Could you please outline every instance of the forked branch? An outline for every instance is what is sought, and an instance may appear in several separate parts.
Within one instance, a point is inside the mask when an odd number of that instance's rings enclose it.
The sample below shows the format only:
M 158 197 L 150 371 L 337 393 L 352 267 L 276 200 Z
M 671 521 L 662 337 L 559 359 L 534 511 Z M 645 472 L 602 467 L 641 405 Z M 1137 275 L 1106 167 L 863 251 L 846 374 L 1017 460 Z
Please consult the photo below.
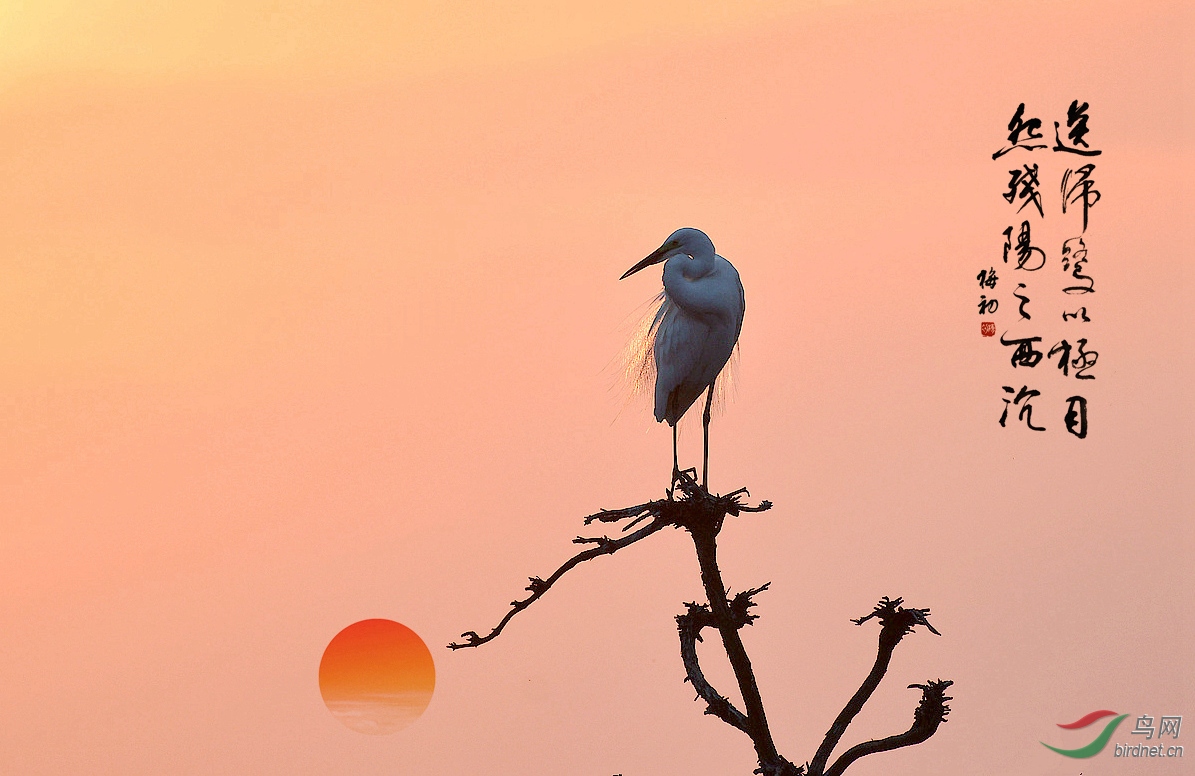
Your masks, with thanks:
M 929 609 L 903 608 L 903 598 L 891 599 L 885 595 L 868 615 L 851 621 L 858 625 L 876 617 L 881 623 L 877 658 L 869 674 L 835 720 L 809 765 L 809 776 L 829 776 L 830 772 L 839 773 L 856 758 L 872 752 L 864 750 L 848 760 L 845 753 L 829 771 L 825 770 L 829 757 L 852 721 L 870 698 L 887 671 L 894 650 L 904 636 L 912 632 L 919 624 L 937 635 L 941 635 L 928 621 Z M 887 748 L 920 743 L 921 739 L 892 745 Z M 849 754 L 866 745 L 862 744 L 848 751 Z M 902 737 L 897 736 L 883 741 L 891 741 Z M 932 729 L 925 737 L 933 734 Z
M 953 699 L 945 694 L 946 689 L 954 683 L 949 680 L 938 680 L 928 682 L 924 685 L 917 684 L 909 685 L 909 688 L 921 688 L 923 697 L 914 713 L 914 722 L 910 729 L 904 733 L 877 740 L 868 741 L 854 746 L 839 757 L 831 768 L 825 772 L 825 776 L 841 776 L 848 766 L 863 756 L 922 743 L 933 735 L 949 713 L 949 708 L 945 703 Z
M 751 731 L 747 717 L 709 683 L 701 670 L 696 647 L 697 642 L 702 640 L 700 633 L 703 628 L 716 626 L 715 617 L 708 606 L 688 602 L 686 613 L 676 616 L 683 664 L 686 670 L 686 681 L 690 682 L 700 697 L 706 701 L 707 707 L 705 713 L 714 715 L 750 736 Z M 759 587 L 738 593 L 728 604 L 734 627 L 740 628 L 750 624 L 758 617 L 748 611 L 755 605 L 752 596 L 767 589 L 769 585 L 765 584 Z

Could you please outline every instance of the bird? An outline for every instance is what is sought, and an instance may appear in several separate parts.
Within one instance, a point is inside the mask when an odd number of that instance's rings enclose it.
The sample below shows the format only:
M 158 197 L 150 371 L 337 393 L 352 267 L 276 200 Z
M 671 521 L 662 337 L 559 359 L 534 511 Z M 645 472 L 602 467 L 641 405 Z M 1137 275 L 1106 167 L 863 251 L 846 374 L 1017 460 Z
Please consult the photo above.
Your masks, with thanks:
M 708 492 L 709 422 L 715 384 L 733 353 L 738 341 L 745 311 L 745 295 L 738 272 L 731 262 L 716 253 L 712 240 L 700 229 L 685 227 L 675 231 L 654 251 L 623 274 L 620 280 L 663 261 L 663 291 L 657 298 L 659 305 L 644 332 L 646 341 L 640 346 L 642 371 L 655 371 L 654 412 L 656 422 L 666 422 L 673 430 L 673 474 L 668 492 L 670 499 L 676 483 L 683 480 L 677 453 L 677 423 L 704 392 L 702 489 Z

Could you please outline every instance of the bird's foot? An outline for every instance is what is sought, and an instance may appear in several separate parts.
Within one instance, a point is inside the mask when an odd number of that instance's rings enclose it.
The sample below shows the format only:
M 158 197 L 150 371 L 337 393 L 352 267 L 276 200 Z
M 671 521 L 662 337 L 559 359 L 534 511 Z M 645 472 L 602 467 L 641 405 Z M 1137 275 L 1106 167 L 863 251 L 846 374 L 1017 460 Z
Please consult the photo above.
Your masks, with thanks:
M 683 494 L 692 497 L 695 492 L 700 492 L 702 489 L 696 480 L 697 472 L 695 468 L 692 468 L 683 470 L 675 469 L 673 473 L 672 480 L 669 489 L 669 500 L 673 500 L 673 493 L 678 486 Z

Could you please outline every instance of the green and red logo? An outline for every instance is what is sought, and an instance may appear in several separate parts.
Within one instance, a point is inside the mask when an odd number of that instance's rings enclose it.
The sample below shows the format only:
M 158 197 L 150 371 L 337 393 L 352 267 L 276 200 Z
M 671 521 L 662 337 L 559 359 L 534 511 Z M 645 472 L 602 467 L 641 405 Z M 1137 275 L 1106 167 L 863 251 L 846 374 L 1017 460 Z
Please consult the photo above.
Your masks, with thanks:
M 1104 749 L 1115 730 L 1128 714 L 1117 715 L 1113 710 L 1098 710 L 1085 715 L 1077 721 L 1067 724 L 1058 724 L 1058 727 L 1068 730 L 1073 730 L 1085 728 L 1106 717 L 1115 717 L 1106 724 L 1101 732 L 1088 745 L 1075 749 L 1062 749 L 1040 742 L 1047 748 L 1059 754 L 1073 758 L 1089 758 L 1094 756 Z

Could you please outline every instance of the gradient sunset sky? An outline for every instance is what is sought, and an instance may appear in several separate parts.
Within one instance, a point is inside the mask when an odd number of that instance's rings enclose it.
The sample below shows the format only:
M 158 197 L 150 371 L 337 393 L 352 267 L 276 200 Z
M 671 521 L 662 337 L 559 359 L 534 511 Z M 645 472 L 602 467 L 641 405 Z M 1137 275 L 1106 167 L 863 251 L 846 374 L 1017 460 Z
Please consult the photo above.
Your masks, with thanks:
M 861 761 L 850 774 L 1072 775 L 1080 769 L 1037 742 L 1070 746 L 1055 725 L 1103 708 L 1136 715 L 1192 714 L 1191 328 L 1192 12 L 1189 3 L 891 1 L 479 3 L 71 2 L 48 0 L 0 9 L 0 684 L 0 772 L 19 774 L 693 774 L 749 773 L 754 765 L 748 739 L 707 715 L 684 682 L 673 617 L 703 595 L 691 546 L 675 531 L 576 570 L 489 645 L 451 653 L 442 645 L 495 623 L 533 574 L 546 575 L 573 551 L 584 514 L 662 496 L 670 466 L 670 434 L 617 387 L 617 358 L 659 275 L 618 276 L 681 225 L 702 227 L 742 275 L 747 302 L 737 395 L 711 429 L 711 488 L 748 488 L 776 508 L 731 522 L 719 549 L 732 591 L 772 582 L 745 637 L 780 750 L 803 763 L 872 664 L 877 630 L 850 624 L 885 594 L 928 608 L 942 636 L 911 635 L 844 744 L 907 730 L 918 696 L 908 683 L 953 678 L 954 714 L 929 743 Z M 1085 441 L 1060 431 L 1059 400 L 1078 384 L 1051 366 L 1013 372 L 1007 347 L 978 335 L 976 272 L 1000 264 L 1010 156 L 993 162 L 1018 102 L 1052 126 L 1074 98 L 1088 103 L 1101 197 L 1085 237 L 1096 287 L 1089 341 L 1100 354 Z M 435 653 L 435 700 L 417 724 L 390 736 L 357 736 L 328 716 L 315 678 L 328 640 L 348 624 L 372 618 L 397 620 L 417 632 Z M 1040 383 L 1042 434 L 997 424 L 1007 381 Z M 1047 213 L 1036 239 L 1056 257 L 1066 221 L 1058 211 L 1059 158 L 1043 159 Z M 734 682 L 708 638 L 702 667 L 724 693 Z M 700 458 L 700 427 L 682 431 L 682 457 Z M 1118 773 L 1155 772 L 1147 762 L 1117 761 Z

